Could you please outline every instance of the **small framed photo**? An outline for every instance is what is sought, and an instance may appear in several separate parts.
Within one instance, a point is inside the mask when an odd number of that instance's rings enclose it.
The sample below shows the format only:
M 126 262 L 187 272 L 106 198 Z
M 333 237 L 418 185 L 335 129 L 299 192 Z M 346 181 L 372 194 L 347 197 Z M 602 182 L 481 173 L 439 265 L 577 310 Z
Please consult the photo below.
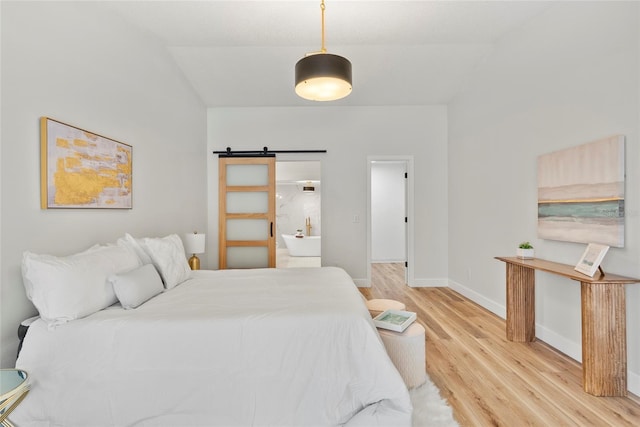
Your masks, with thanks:
M 586 248 L 579 262 L 575 267 L 575 270 L 588 276 L 593 278 L 610 246 L 590 243 Z

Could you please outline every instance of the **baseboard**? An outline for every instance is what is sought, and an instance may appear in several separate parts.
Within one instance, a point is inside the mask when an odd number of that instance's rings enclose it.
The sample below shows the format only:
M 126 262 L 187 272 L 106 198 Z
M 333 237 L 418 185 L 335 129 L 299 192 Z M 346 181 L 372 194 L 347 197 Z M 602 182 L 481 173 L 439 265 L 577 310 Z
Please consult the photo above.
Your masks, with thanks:
M 504 319 L 506 318 L 506 309 L 505 307 L 462 285 L 452 280 L 448 281 L 450 288 L 476 303 L 500 317 Z
M 536 338 L 543 341 L 564 354 L 579 362 L 582 362 L 582 348 L 581 343 L 577 343 L 566 338 L 567 337 L 562 336 L 547 328 L 536 323 Z
M 414 284 L 410 287 L 448 287 L 448 279 L 444 278 L 439 278 L 441 279 L 414 279 Z
M 372 285 L 368 282 L 366 278 L 364 279 L 355 279 L 354 277 L 353 281 L 356 285 L 358 287 L 368 288 Z
M 628 391 L 632 393 L 637 396 L 640 396 L 640 375 L 637 374 L 632 372 L 628 371 L 627 385 Z
M 410 287 L 448 287 L 449 280 L 445 278 L 439 279 L 414 279 L 414 284 Z M 352 278 L 357 287 L 361 287 L 366 288 L 371 287 L 371 284 L 365 279 L 360 279 Z

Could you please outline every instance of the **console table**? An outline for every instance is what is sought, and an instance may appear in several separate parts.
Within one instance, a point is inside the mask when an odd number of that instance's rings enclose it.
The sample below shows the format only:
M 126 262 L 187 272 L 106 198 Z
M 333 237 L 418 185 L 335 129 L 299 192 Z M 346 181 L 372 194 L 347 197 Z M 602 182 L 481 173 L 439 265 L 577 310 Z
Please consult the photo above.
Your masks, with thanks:
M 626 304 L 624 285 L 640 282 L 640 280 L 597 271 L 593 278 L 575 271 L 573 266 L 540 259 L 523 259 L 515 257 L 494 257 L 506 263 L 506 338 L 511 341 L 520 342 L 530 342 L 535 340 L 535 269 L 558 275 L 580 282 L 581 290 L 582 344 L 583 387 L 586 392 L 596 396 L 627 396 Z

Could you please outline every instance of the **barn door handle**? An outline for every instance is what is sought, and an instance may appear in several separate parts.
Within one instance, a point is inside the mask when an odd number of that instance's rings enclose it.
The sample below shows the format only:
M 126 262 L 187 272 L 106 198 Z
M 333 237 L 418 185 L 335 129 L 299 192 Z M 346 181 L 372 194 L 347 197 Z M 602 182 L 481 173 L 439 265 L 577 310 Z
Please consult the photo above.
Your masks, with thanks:
M 270 237 L 273 237 L 273 222 L 271 222 L 270 225 Z

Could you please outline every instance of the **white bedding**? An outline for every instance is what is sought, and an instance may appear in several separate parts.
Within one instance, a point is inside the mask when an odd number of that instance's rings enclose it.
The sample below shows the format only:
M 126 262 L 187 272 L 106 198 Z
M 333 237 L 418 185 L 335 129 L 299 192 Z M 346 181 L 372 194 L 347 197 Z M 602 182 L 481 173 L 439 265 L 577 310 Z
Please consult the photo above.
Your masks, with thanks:
M 42 320 L 31 324 L 16 366 L 29 372 L 32 391 L 10 417 L 17 426 L 232 426 L 265 425 L 274 426 L 377 425 L 410 426 L 411 406 L 407 389 L 386 353 L 360 295 L 350 277 L 341 268 L 321 268 L 196 271 L 191 279 L 155 297 L 133 310 L 125 310 L 117 305 L 50 330 Z

